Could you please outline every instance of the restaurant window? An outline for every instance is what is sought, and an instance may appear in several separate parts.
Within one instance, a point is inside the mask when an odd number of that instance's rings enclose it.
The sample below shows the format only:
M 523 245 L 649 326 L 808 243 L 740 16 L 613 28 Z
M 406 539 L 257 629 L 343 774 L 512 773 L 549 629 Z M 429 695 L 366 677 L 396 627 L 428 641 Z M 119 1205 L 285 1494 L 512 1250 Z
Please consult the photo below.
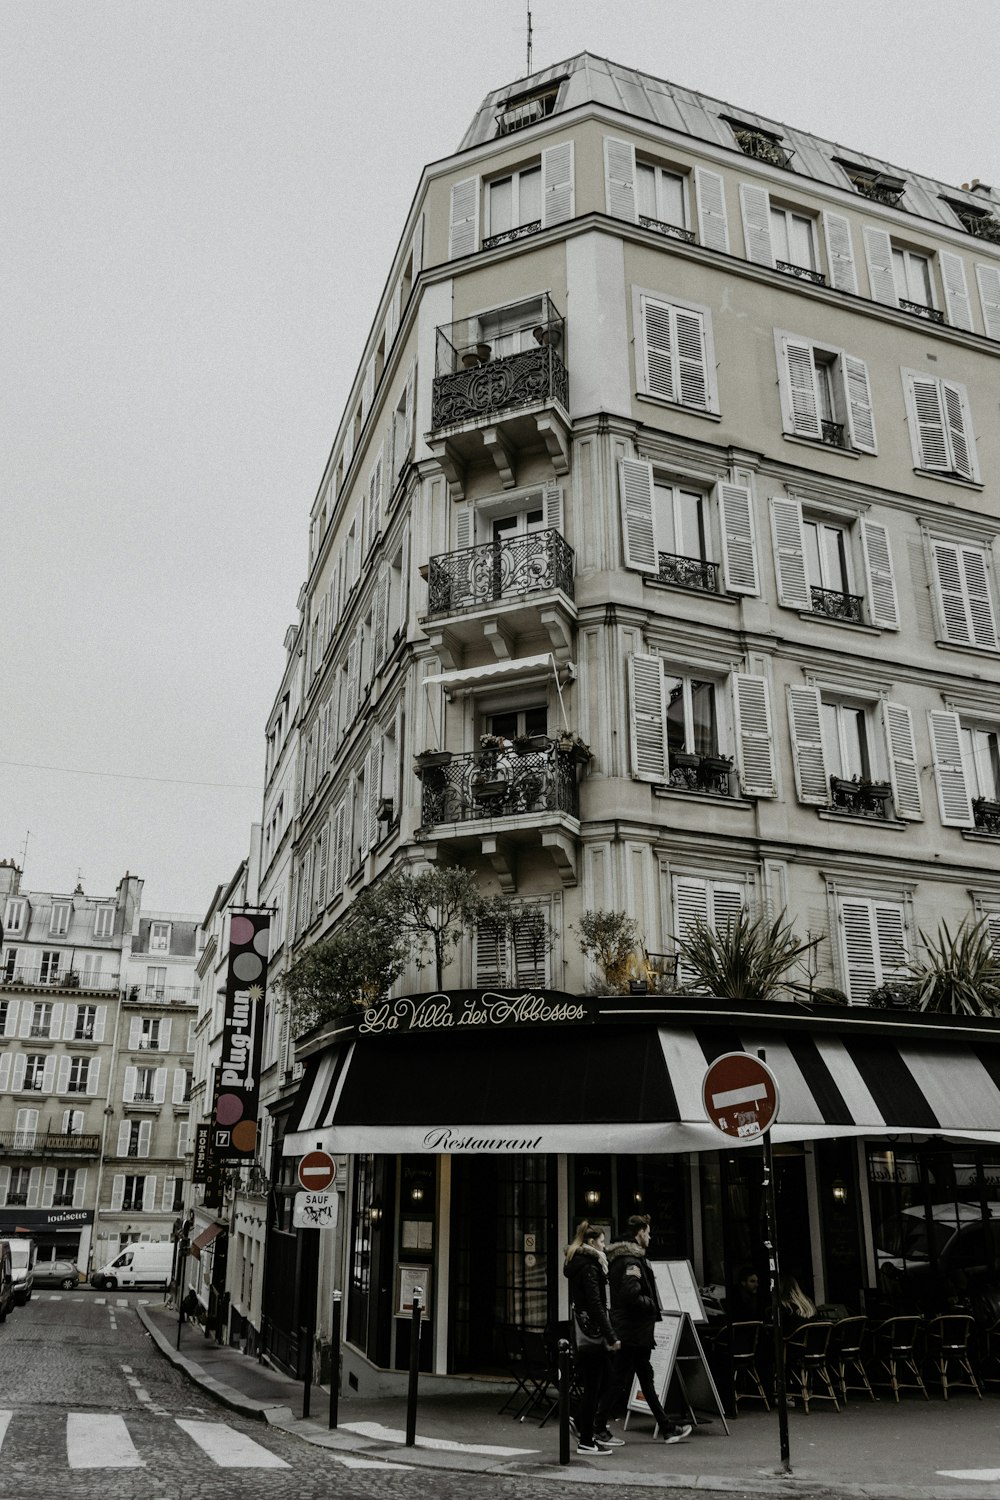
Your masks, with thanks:
M 347 1316 L 347 1338 L 360 1349 L 366 1349 L 371 1289 L 371 1253 L 373 1232 L 377 1232 L 381 1225 L 382 1205 L 376 1202 L 374 1187 L 374 1155 L 360 1155 L 355 1158 L 354 1167 L 353 1219 L 350 1252 L 350 1277 Z

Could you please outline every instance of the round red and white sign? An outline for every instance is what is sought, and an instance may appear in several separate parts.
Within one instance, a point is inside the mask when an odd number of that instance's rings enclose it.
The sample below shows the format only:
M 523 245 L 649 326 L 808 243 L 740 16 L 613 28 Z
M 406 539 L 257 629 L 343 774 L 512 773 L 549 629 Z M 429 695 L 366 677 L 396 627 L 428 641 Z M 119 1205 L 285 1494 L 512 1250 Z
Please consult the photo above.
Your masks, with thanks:
M 753 1055 L 741 1052 L 726 1054 L 716 1059 L 708 1068 L 703 1083 L 703 1101 L 708 1117 L 724 1135 L 736 1141 L 745 1143 L 758 1138 L 770 1128 L 777 1116 L 779 1100 L 777 1081 L 765 1063 Z
M 326 1151 L 314 1150 L 304 1155 L 299 1162 L 297 1174 L 299 1183 L 303 1189 L 313 1192 L 322 1192 L 329 1188 L 336 1178 L 336 1166 L 332 1157 Z

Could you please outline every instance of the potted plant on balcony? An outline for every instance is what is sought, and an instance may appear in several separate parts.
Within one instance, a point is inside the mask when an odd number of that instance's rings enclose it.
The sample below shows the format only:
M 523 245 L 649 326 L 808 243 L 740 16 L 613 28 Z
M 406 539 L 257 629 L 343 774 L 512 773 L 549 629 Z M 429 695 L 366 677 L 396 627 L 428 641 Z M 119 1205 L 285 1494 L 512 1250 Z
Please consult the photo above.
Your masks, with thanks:
M 421 776 L 424 771 L 435 768 L 443 767 L 451 763 L 452 752 L 439 750 L 431 748 L 423 751 L 416 755 L 414 763 L 417 775 Z
M 540 347 L 558 348 L 561 341 L 562 331 L 557 325 L 538 325 L 533 330 L 533 336 Z
M 698 777 L 700 784 L 704 787 L 709 787 L 714 783 L 719 784 L 725 779 L 728 786 L 728 779 L 733 767 L 733 759 L 728 757 L 715 754 L 699 756 Z
M 571 757 L 576 764 L 586 765 L 592 758 L 592 752 L 590 747 L 580 736 L 564 730 L 560 736 L 558 746 L 560 753 Z
M 547 750 L 550 742 L 547 735 L 539 734 L 517 734 L 513 740 L 513 746 L 516 752 L 522 755 Z
M 986 831 L 1000 833 L 1000 801 L 983 797 L 979 797 L 972 800 L 973 819 L 975 827 Z

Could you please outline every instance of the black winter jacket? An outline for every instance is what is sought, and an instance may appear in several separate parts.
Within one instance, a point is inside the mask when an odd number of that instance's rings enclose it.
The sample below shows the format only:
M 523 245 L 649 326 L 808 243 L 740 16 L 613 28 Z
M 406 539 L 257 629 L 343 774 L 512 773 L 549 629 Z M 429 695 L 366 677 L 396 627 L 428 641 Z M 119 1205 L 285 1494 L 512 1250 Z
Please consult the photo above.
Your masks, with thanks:
M 654 1324 L 661 1321 L 660 1302 L 654 1275 L 644 1248 L 635 1241 L 613 1243 L 607 1250 L 612 1305 L 611 1320 L 617 1336 L 625 1346 L 651 1348 L 655 1345 Z
M 617 1336 L 608 1315 L 608 1279 L 602 1263 L 604 1259 L 602 1254 L 588 1245 L 579 1246 L 572 1258 L 564 1262 L 563 1272 L 569 1282 L 570 1300 L 585 1332 L 591 1336 L 602 1335 L 609 1345 L 617 1341 Z

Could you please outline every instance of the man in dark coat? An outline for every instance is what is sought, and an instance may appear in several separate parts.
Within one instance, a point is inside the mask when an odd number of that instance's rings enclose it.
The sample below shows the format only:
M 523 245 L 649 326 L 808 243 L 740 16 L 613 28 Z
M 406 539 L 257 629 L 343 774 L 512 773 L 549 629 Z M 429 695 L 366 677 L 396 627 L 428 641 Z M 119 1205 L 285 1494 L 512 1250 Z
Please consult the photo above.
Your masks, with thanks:
M 659 1399 L 649 1355 L 655 1344 L 654 1325 L 661 1320 L 660 1301 L 654 1274 L 647 1258 L 651 1232 L 649 1215 L 630 1217 L 627 1227 L 633 1239 L 613 1243 L 607 1250 L 611 1297 L 611 1321 L 621 1346 L 614 1358 L 614 1375 L 606 1409 L 599 1410 L 595 1424 L 598 1431 L 605 1429 L 615 1401 L 624 1390 L 626 1399 L 636 1376 L 648 1408 L 656 1423 L 657 1437 L 674 1444 L 691 1433 L 691 1425 L 670 1423 Z

